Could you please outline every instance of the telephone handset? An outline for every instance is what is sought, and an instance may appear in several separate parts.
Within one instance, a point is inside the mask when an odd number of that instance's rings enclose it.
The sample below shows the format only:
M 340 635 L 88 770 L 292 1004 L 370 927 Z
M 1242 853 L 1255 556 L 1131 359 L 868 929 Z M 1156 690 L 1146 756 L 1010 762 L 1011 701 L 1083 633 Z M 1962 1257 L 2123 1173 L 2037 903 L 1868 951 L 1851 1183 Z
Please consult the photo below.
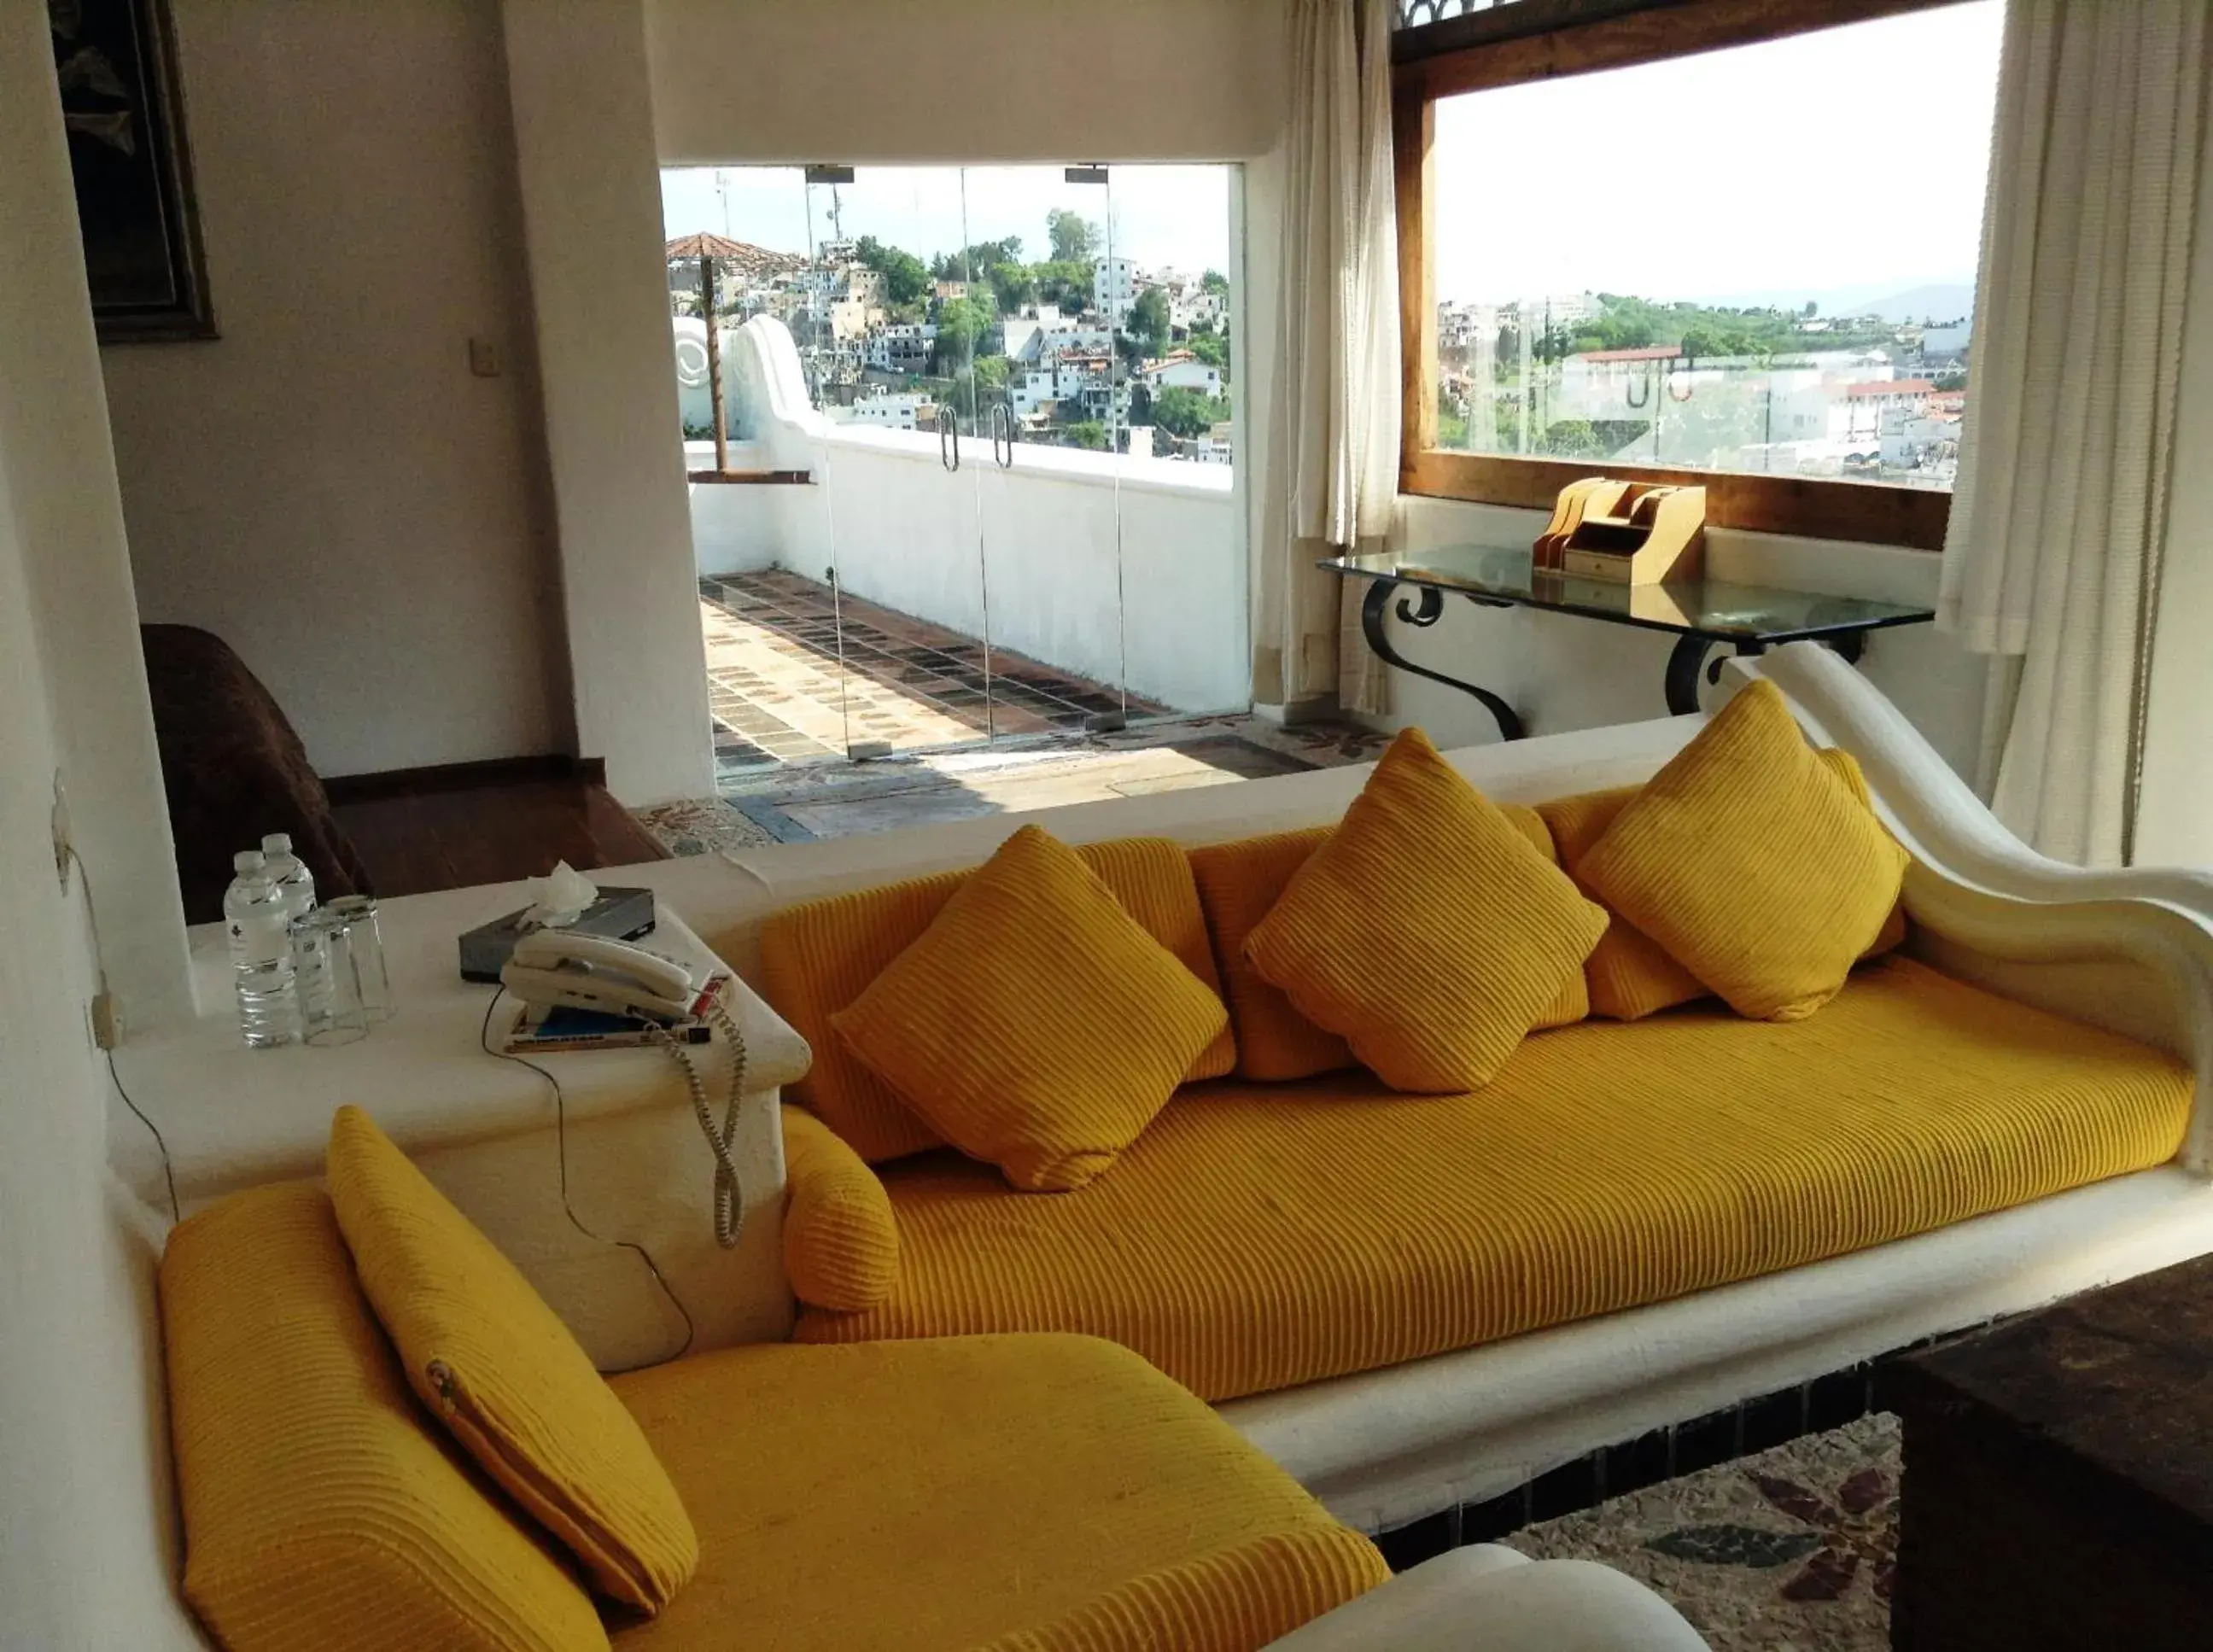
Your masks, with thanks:
M 544 928 L 520 937 L 501 973 L 502 983 L 531 1006 L 558 1005 L 666 1022 L 690 1019 L 705 983 L 674 959 L 614 940 Z
M 547 928 L 521 936 L 501 971 L 501 982 L 533 1009 L 564 1006 L 639 1019 L 684 1071 L 692 1110 L 715 1160 L 714 1210 L 717 1241 L 725 1249 L 735 1247 L 745 1214 L 732 1149 L 747 1070 L 747 1050 L 735 1022 L 722 1003 L 712 970 L 698 975 L 677 960 L 608 938 Z M 730 1070 L 727 1103 L 719 1125 L 712 1115 L 704 1083 L 689 1049 L 668 1031 L 667 1024 L 690 1021 L 702 1018 L 721 1034 L 729 1047 Z

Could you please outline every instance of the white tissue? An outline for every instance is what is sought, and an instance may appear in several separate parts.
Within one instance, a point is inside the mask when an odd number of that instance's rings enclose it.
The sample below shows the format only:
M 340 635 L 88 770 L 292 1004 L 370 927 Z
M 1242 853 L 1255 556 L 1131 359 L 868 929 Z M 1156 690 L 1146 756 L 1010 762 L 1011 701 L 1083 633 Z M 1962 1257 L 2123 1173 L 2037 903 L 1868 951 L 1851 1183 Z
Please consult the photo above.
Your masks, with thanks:
M 533 904 L 524 916 L 526 924 L 551 929 L 572 925 L 599 897 L 598 886 L 562 861 L 545 877 L 528 880 Z

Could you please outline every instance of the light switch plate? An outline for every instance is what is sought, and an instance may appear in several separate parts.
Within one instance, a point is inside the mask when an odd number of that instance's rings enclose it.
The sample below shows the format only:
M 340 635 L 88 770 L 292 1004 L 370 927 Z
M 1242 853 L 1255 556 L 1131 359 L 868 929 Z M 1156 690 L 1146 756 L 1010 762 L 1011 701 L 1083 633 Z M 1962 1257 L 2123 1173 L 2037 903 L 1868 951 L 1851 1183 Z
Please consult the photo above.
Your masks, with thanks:
M 483 337 L 471 337 L 468 346 L 470 370 L 476 377 L 492 378 L 500 376 L 503 369 L 500 348 L 495 341 Z

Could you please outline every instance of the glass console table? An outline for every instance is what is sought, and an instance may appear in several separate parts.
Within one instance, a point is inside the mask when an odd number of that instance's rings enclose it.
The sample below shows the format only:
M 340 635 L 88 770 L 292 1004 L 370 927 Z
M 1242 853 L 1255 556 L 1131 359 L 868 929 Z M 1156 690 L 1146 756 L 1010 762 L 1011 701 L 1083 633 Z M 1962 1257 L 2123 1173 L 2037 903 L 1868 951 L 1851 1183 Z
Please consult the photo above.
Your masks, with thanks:
M 1434 625 L 1443 613 L 1445 595 L 1455 593 L 1482 607 L 1534 608 L 1678 635 L 1665 674 L 1665 698 L 1671 715 L 1697 712 L 1700 668 L 1716 643 L 1731 645 L 1737 655 L 1757 655 L 1771 645 L 1806 639 L 1826 641 L 1848 661 L 1857 661 L 1867 631 L 1931 621 L 1930 607 L 1703 580 L 1632 586 L 1535 570 L 1527 548 L 1463 546 L 1323 559 L 1318 566 L 1370 582 L 1362 609 L 1363 634 L 1373 653 L 1390 665 L 1470 693 L 1491 710 L 1504 739 L 1521 739 L 1527 731 L 1508 702 L 1484 688 L 1407 660 L 1393 645 L 1385 626 L 1387 607 L 1399 586 L 1411 587 L 1415 595 L 1399 597 L 1395 611 L 1400 621 L 1419 628 Z M 1718 658 L 1707 671 L 1708 681 L 1718 680 Z

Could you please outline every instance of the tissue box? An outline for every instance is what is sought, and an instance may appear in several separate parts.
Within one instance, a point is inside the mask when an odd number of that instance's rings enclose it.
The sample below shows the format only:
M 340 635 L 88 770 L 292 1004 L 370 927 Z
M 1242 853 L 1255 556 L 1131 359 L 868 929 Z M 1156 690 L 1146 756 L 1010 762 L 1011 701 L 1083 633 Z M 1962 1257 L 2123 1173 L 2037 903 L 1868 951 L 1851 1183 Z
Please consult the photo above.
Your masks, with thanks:
M 635 940 L 651 932 L 655 925 L 654 893 L 649 887 L 602 887 L 597 899 L 569 929 L 570 932 L 623 941 Z M 465 980 L 497 984 L 503 967 L 524 930 L 525 908 L 460 935 L 460 972 Z

